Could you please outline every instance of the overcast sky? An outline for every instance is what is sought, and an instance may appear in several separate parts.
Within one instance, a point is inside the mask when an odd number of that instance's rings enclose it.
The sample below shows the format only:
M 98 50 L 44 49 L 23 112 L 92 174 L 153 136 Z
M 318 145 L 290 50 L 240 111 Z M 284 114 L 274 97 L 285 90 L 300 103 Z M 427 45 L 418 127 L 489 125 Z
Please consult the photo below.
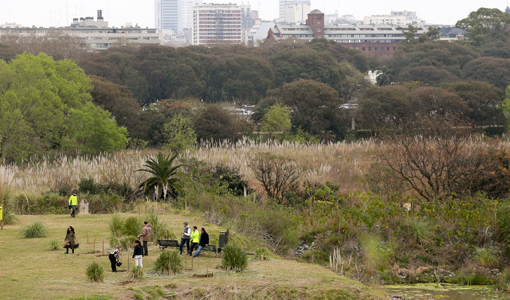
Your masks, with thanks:
M 154 27 L 154 0 L 0 0 L 0 24 L 15 22 L 27 26 L 62 26 L 69 25 L 73 17 L 97 16 L 97 10 L 102 8 L 104 18 L 113 26 L 122 26 L 127 22 L 145 27 Z M 358 19 L 375 14 L 388 14 L 392 10 L 403 10 L 416 11 L 419 18 L 435 24 L 453 24 L 458 20 L 464 18 L 472 11 L 482 7 L 498 8 L 503 11 L 508 4 L 508 0 L 384 0 L 372 1 L 362 0 L 354 1 L 312 0 L 312 9 L 318 8 L 328 14 L 337 11 L 340 15 L 351 14 Z M 278 0 L 255 0 L 249 2 L 253 9 L 260 11 L 259 15 L 264 19 L 271 20 L 278 17 Z M 207 3 L 236 3 L 241 4 L 241 0 L 212 1 L 206 0 Z

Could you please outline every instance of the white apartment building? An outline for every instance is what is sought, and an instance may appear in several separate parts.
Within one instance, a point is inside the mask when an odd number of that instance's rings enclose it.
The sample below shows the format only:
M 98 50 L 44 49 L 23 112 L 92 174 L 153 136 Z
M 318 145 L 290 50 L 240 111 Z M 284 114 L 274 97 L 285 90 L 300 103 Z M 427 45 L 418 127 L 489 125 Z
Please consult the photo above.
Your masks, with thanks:
M 108 22 L 102 18 L 102 12 L 98 10 L 98 18 L 96 21 L 93 17 L 79 18 L 74 18 L 70 27 L 56 27 L 45 28 L 41 27 L 7 28 L 0 28 L 0 39 L 4 36 L 43 36 L 54 33 L 72 36 L 80 39 L 83 43 L 85 49 L 99 51 L 105 50 L 119 44 L 135 44 L 143 45 L 152 44 L 163 45 L 163 35 L 154 28 L 142 28 L 128 24 L 119 28 L 108 27 Z
M 307 16 L 311 11 L 311 7 L 310 3 L 291 3 L 286 6 L 286 10 L 285 19 L 286 23 L 303 23 L 307 20 Z
M 191 29 L 193 25 L 193 6 L 202 4 L 204 0 L 155 0 L 155 28 L 162 30 L 171 30 L 176 33 L 184 31 L 184 29 Z
M 363 19 L 364 24 L 382 25 L 383 24 L 389 25 L 400 26 L 398 25 L 404 26 L 408 24 L 407 18 L 405 16 L 401 16 L 379 15 L 374 15 L 372 16 L 368 16 Z
M 282 22 L 289 22 L 286 18 L 287 12 L 287 8 L 289 5 L 296 4 L 308 4 L 309 6 L 311 5 L 311 1 L 309 0 L 279 0 L 279 20 Z M 305 19 L 306 21 L 306 17 L 305 15 Z
M 232 4 L 205 4 L 203 5 L 194 6 L 193 14 L 192 45 L 203 45 L 211 43 L 243 43 L 242 24 L 242 12 L 240 6 Z

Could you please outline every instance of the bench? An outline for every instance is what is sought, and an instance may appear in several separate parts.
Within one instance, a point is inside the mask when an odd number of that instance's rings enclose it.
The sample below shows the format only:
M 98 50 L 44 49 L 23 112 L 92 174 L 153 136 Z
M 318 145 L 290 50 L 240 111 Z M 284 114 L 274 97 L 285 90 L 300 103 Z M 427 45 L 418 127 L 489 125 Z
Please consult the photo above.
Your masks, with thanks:
M 157 239 L 157 240 L 160 250 L 164 250 L 165 248 L 170 247 L 179 248 L 180 246 L 180 245 L 177 240 L 165 240 Z

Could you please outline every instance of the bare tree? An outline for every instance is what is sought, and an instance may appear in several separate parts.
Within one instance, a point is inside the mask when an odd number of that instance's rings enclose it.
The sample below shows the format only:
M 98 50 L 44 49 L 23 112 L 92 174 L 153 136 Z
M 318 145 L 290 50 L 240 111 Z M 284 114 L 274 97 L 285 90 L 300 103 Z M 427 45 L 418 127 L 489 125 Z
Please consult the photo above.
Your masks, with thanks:
M 299 184 L 299 180 L 301 175 L 301 170 L 299 169 L 294 161 L 280 156 L 272 155 L 268 153 L 259 153 L 252 162 L 251 166 L 255 174 L 256 179 L 261 182 L 268 196 L 268 197 L 276 199 L 281 203 L 282 202 L 286 193 L 290 191 L 296 190 Z
M 403 135 L 387 138 L 382 140 L 384 146 L 379 148 L 377 155 L 380 163 L 390 169 L 392 173 L 404 181 L 419 195 L 428 201 L 433 201 L 439 198 L 460 195 L 472 195 L 482 191 L 491 197 L 500 197 L 506 195 L 509 189 L 510 177 L 505 166 L 508 156 L 497 141 L 472 138 L 466 127 L 457 126 L 436 120 L 436 124 L 429 124 L 430 130 L 425 131 L 420 135 Z

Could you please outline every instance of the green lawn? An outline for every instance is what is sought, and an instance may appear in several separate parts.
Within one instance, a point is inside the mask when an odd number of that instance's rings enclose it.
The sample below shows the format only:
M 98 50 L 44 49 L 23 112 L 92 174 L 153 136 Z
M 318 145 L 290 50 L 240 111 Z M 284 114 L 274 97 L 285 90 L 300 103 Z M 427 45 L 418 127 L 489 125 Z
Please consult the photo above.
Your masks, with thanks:
M 215 268 L 221 261 L 213 255 L 201 257 L 193 261 L 193 270 L 187 270 L 183 274 L 172 276 L 160 276 L 150 271 L 160 251 L 156 244 L 149 247 L 149 256 L 143 259 L 145 274 L 143 279 L 124 284 L 128 280 L 127 272 L 111 273 L 108 257 L 97 254 L 85 254 L 93 251 L 93 242 L 95 237 L 97 251 L 102 251 L 102 241 L 105 241 L 105 254 L 109 253 L 108 236 L 108 221 L 111 215 L 83 215 L 74 219 L 66 215 L 39 215 L 37 216 L 18 216 L 19 221 L 16 225 L 6 226 L 0 233 L 0 299 L 136 299 L 135 294 L 141 299 L 201 299 L 239 299 L 243 298 L 258 299 L 301 299 L 306 298 L 327 299 L 384 299 L 384 294 L 337 275 L 320 266 L 279 259 L 267 261 L 250 261 L 248 270 L 243 273 L 226 272 Z M 221 228 L 209 225 L 205 226 L 203 221 L 176 214 L 165 214 L 160 216 L 176 234 L 180 234 L 182 222 L 187 221 L 192 225 L 206 228 L 211 235 L 218 235 Z M 49 250 L 50 240 L 57 239 L 63 244 L 66 229 L 69 225 L 74 226 L 80 247 L 74 254 L 64 254 L 65 248 L 54 251 Z M 48 234 L 46 238 L 24 239 L 19 236 L 21 228 L 36 221 L 41 221 L 46 227 Z M 101 283 L 92 283 L 88 281 L 85 272 L 88 265 L 95 260 L 105 269 L 105 281 Z M 205 274 L 207 265 L 215 277 L 203 279 L 192 278 L 192 274 Z M 132 255 L 132 250 L 123 253 L 123 266 L 118 270 L 127 269 L 127 261 Z M 187 269 L 191 268 L 191 259 L 185 256 Z M 89 235 L 89 243 L 87 244 L 87 230 Z

